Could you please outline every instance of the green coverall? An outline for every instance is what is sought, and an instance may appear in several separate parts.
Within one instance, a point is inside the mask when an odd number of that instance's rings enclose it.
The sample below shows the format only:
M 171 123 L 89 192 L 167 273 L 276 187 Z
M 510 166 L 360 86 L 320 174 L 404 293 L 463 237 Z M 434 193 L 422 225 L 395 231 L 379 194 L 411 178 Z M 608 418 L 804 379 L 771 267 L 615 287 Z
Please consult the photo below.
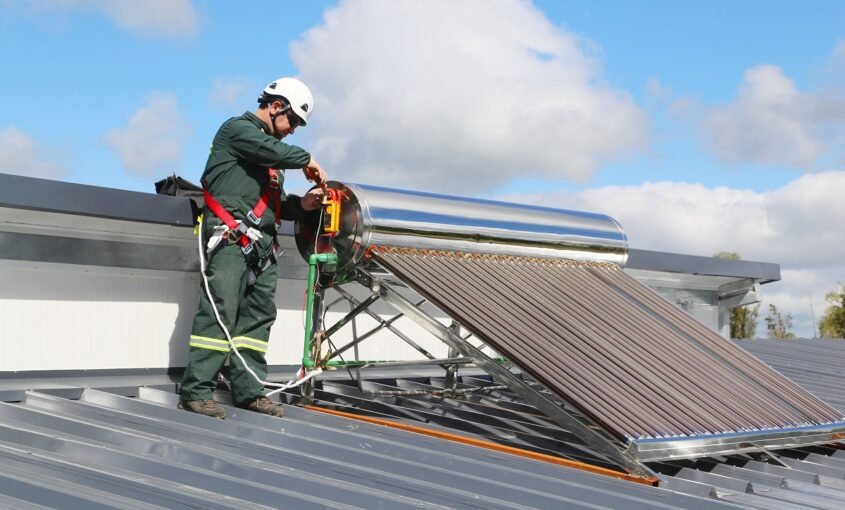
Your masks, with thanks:
M 244 219 L 256 204 L 269 181 L 268 168 L 280 169 L 303 168 L 310 162 L 310 154 L 301 148 L 286 144 L 267 134 L 270 128 L 253 113 L 247 112 L 242 116 L 229 119 L 220 128 L 215 137 L 202 179 L 207 190 L 235 219 Z M 266 374 L 266 354 L 270 329 L 276 317 L 275 296 L 277 280 L 277 269 L 275 261 L 259 275 L 253 286 L 247 286 L 245 275 L 248 269 L 248 258 L 237 243 L 223 241 L 208 260 L 206 274 L 217 309 L 235 344 L 251 369 L 264 381 Z M 218 374 L 230 355 L 230 346 L 214 314 L 204 288 L 201 283 L 198 309 L 193 322 L 188 361 L 181 387 L 181 400 L 211 400 Z M 261 395 L 264 387 L 250 376 L 236 356 L 231 355 L 229 374 L 235 405 L 243 404 Z M 263 260 L 271 256 L 276 234 L 274 204 L 269 204 L 257 227 L 264 235 L 255 245 L 252 257 Z M 285 174 L 279 170 L 280 195 L 282 203 L 281 218 L 287 220 L 301 219 L 304 215 L 299 196 L 286 194 L 281 187 Z M 206 207 L 203 214 L 203 246 L 222 222 Z

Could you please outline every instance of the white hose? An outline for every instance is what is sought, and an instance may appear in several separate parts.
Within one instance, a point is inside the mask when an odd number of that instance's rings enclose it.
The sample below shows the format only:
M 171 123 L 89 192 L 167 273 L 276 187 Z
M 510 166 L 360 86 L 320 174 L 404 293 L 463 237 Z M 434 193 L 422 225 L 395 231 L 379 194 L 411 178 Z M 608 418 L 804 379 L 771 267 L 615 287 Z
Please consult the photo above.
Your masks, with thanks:
M 198 229 L 198 247 L 201 272 L 201 276 L 203 280 L 206 295 L 210 303 L 218 324 L 224 333 L 231 349 L 254 380 L 263 385 L 278 388 L 264 395 L 269 397 L 275 394 L 300 385 L 320 374 L 323 370 L 318 367 L 310 371 L 306 370 L 305 367 L 301 367 L 293 378 L 286 384 L 280 384 L 262 380 L 248 365 L 235 345 L 228 329 L 221 319 L 212 294 L 210 288 L 206 274 L 206 270 L 205 251 L 203 246 L 202 223 L 203 219 L 200 215 Z

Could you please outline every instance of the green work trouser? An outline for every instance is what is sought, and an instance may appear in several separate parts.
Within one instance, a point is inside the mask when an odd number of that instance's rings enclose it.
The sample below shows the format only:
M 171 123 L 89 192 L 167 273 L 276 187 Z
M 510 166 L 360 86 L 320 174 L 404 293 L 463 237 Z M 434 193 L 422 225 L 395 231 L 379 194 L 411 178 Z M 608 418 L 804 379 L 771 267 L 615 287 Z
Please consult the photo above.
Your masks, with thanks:
M 247 268 L 245 258 L 239 246 L 232 244 L 219 249 L 213 256 L 206 269 L 206 275 L 219 315 L 228 329 L 236 347 L 248 366 L 262 380 L 266 380 L 266 354 L 270 329 L 276 317 L 275 295 L 277 282 L 277 267 L 275 263 L 259 275 L 254 285 L 247 287 L 245 275 Z M 189 363 L 185 371 L 181 388 L 181 399 L 186 400 L 198 400 L 211 399 L 219 373 L 229 358 L 230 364 L 228 375 L 232 386 L 232 397 L 235 404 L 241 404 L 262 394 L 263 386 L 248 373 L 240 359 L 231 351 L 229 343 L 215 316 L 205 290 L 201 281 L 198 311 L 194 318 L 189 353 Z

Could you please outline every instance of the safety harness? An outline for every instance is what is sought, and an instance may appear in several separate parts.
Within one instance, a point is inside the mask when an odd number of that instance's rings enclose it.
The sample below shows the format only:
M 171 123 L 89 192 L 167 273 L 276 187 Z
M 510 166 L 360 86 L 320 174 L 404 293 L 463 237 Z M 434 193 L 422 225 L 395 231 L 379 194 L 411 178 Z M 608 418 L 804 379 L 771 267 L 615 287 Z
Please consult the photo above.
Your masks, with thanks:
M 253 253 L 256 241 L 252 232 L 256 232 L 262 216 L 272 202 L 275 216 L 275 230 L 277 234 L 281 226 L 281 188 L 277 171 L 269 167 L 268 171 L 269 183 L 264 189 L 257 203 L 246 215 L 245 220 L 237 220 L 209 193 L 206 181 L 202 180 L 205 203 L 208 209 L 222 221 L 227 228 L 227 239 L 238 244 L 246 259 L 249 270 L 247 274 L 247 285 L 250 286 L 256 282 L 258 276 L 270 266 L 279 256 L 279 247 L 274 237 L 272 249 L 270 255 L 262 258 Z M 260 237 L 260 233 L 256 235 Z

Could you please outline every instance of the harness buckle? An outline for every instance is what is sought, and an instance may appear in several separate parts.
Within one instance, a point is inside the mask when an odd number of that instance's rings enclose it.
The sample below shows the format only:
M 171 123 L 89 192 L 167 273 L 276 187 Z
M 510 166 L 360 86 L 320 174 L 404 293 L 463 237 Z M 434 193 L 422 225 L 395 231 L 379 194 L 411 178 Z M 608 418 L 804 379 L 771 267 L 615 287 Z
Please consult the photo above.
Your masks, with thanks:
M 251 241 L 247 244 L 242 246 L 241 250 L 244 255 L 248 255 L 253 251 L 255 242 Z
M 251 209 L 246 215 L 246 219 L 250 221 L 253 225 L 257 226 L 260 222 L 260 218 L 256 216 L 254 212 Z
M 242 235 L 246 234 L 248 230 L 248 227 L 243 223 L 245 222 L 239 222 L 234 230 L 234 232 L 236 232 Z

